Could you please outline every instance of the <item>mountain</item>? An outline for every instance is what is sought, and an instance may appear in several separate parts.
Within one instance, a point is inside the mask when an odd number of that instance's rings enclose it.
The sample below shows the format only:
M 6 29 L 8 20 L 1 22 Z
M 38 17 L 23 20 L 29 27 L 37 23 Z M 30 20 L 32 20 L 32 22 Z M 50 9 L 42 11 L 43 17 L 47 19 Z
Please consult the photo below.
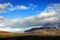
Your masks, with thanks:
M 50 40 L 52 39 L 52 40 L 54 40 L 54 35 L 56 40 L 56 36 L 60 36 L 60 30 L 57 30 L 57 29 L 42 29 L 42 30 L 41 29 L 35 30 L 31 32 L 26 32 L 21 34 L 20 32 L 18 35 L 17 33 L 11 33 L 12 32 L 0 31 L 0 40 L 39 40 L 42 39 L 45 40 L 45 39 L 48 39 L 48 40 L 50 39 Z M 50 38 L 49 37 L 50 37 Z M 49 39 L 48 38 L 49 38 Z
M 50 27 L 44 26 L 44 27 L 32 28 L 28 30 L 25 30 L 25 32 L 31 32 L 36 30 L 40 30 L 49 29 L 55 28 L 56 30 L 56 27 Z
M 49 27 L 43 26 L 45 27 L 34 28 L 28 29 L 30 30 L 25 30 L 25 32 L 23 33 L 14 33 L 5 31 L 1 31 L 0 29 L 0 38 L 12 37 L 16 37 L 29 36 L 60 36 L 60 30 L 55 27 Z
M 12 32 L 0 31 L 0 38 L 9 38 L 9 37 L 11 38 L 12 36 L 15 39 L 15 38 L 19 37 L 20 39 L 21 37 L 23 38 L 23 37 L 26 37 L 26 36 L 60 36 L 60 30 L 59 29 L 55 29 L 55 28 L 47 28 L 46 30 L 45 28 L 41 28 L 39 29 L 39 28 L 36 29 L 36 28 L 35 29 L 33 27 L 34 31 L 28 31 L 28 32 L 24 32 L 24 33 L 12 33 Z M 38 30 L 37 30 L 38 29 Z M 13 40 L 13 39 L 12 39 Z
M 46 29 L 39 29 L 31 31 L 31 29 L 27 31 L 24 32 L 27 32 L 27 34 L 39 36 L 60 36 L 60 30 L 58 29 L 53 28 L 50 28 Z M 33 27 L 33 29 L 34 29 L 34 28 Z

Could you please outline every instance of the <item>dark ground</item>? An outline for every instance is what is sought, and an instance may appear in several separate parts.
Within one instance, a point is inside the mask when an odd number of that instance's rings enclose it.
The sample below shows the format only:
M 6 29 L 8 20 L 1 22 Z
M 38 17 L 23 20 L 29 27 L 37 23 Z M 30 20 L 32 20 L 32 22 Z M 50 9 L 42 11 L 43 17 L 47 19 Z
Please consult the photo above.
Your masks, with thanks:
M 0 38 L 0 40 L 58 40 L 60 37 L 56 37 L 52 36 L 51 37 L 45 36 L 44 37 L 40 36 L 23 36 L 21 37 L 14 37 L 4 38 Z

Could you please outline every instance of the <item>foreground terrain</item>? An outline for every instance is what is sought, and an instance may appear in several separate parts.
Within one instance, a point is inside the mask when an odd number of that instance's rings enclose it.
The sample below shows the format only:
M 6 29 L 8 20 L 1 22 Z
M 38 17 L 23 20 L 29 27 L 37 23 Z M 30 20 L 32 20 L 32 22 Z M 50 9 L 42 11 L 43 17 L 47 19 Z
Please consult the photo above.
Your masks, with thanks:
M 53 40 L 58 39 L 60 38 L 55 36 L 60 36 L 60 30 L 54 29 L 39 29 L 41 30 L 36 30 L 28 32 L 26 32 L 22 34 L 13 33 L 4 31 L 0 31 L 0 40 Z
M 56 29 L 38 29 L 40 30 L 29 31 L 31 32 L 20 33 L 16 34 L 18 33 L 13 33 L 4 31 L 0 31 L 0 40 L 41 40 L 39 39 L 43 40 L 41 39 L 46 40 L 56 40 L 54 39 L 59 38 L 55 36 L 60 36 L 60 30 Z M 49 37 L 50 37 L 50 38 L 49 39 Z
M 60 36 L 60 30 L 56 29 L 38 29 L 40 30 L 35 30 L 30 32 L 20 33 L 16 34 L 18 33 L 5 32 L 6 31 L 0 31 L 0 38 L 10 37 L 14 37 L 27 36 Z
M 59 38 L 60 37 L 49 36 L 51 37 L 45 36 L 21 36 L 19 37 L 10 37 L 4 38 L 0 38 L 0 40 L 58 40 Z

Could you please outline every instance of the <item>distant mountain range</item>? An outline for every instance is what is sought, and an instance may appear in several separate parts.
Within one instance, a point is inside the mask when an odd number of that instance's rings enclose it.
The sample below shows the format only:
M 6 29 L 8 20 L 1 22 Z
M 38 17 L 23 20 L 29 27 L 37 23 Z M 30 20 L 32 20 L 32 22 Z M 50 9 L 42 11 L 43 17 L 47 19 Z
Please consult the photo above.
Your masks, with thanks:
M 56 23 L 50 24 L 52 23 L 47 23 L 43 25 L 42 26 L 42 27 L 30 28 L 32 29 L 25 30 L 25 32 L 29 32 L 42 29 L 52 29 L 52 28 L 56 29 L 60 29 L 60 23 Z
M 51 27 L 46 26 L 42 27 L 32 28 L 28 30 L 25 30 L 25 32 L 31 32 L 36 30 L 40 30 L 49 29 L 58 29 L 55 27 Z

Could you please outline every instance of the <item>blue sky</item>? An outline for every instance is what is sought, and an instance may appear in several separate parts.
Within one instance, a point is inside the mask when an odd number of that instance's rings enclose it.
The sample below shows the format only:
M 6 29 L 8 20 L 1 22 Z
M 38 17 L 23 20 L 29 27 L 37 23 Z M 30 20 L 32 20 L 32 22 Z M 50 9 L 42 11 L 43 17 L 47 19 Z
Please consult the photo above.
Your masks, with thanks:
M 26 30 L 30 29 L 31 28 L 44 27 L 44 26 L 47 27 L 45 26 L 51 27 L 55 27 L 59 28 L 60 23 L 59 25 L 60 21 L 60 0 L 0 0 L 0 30 L 8 31 L 12 32 L 19 32 L 17 33 L 24 32 Z M 12 31 L 12 30 L 13 30 L 14 31 Z
M 1 16 L 3 16 L 9 18 L 16 18 L 16 17 L 20 18 L 18 17 L 22 18 L 35 15 L 40 13 L 41 12 L 46 8 L 48 4 L 59 3 L 60 3 L 60 1 L 58 0 L 0 0 L 0 4 L 2 4 L 6 3 L 6 4 L 10 3 L 13 7 L 13 8 L 17 6 L 17 5 L 22 6 L 23 5 L 25 7 L 29 7 L 29 9 L 24 9 L 26 10 L 22 9 L 16 9 L 12 11 L 9 11 L 5 10 L 8 12 L 2 12 L 0 15 Z M 10 7 L 10 6 L 11 5 L 7 6 Z

